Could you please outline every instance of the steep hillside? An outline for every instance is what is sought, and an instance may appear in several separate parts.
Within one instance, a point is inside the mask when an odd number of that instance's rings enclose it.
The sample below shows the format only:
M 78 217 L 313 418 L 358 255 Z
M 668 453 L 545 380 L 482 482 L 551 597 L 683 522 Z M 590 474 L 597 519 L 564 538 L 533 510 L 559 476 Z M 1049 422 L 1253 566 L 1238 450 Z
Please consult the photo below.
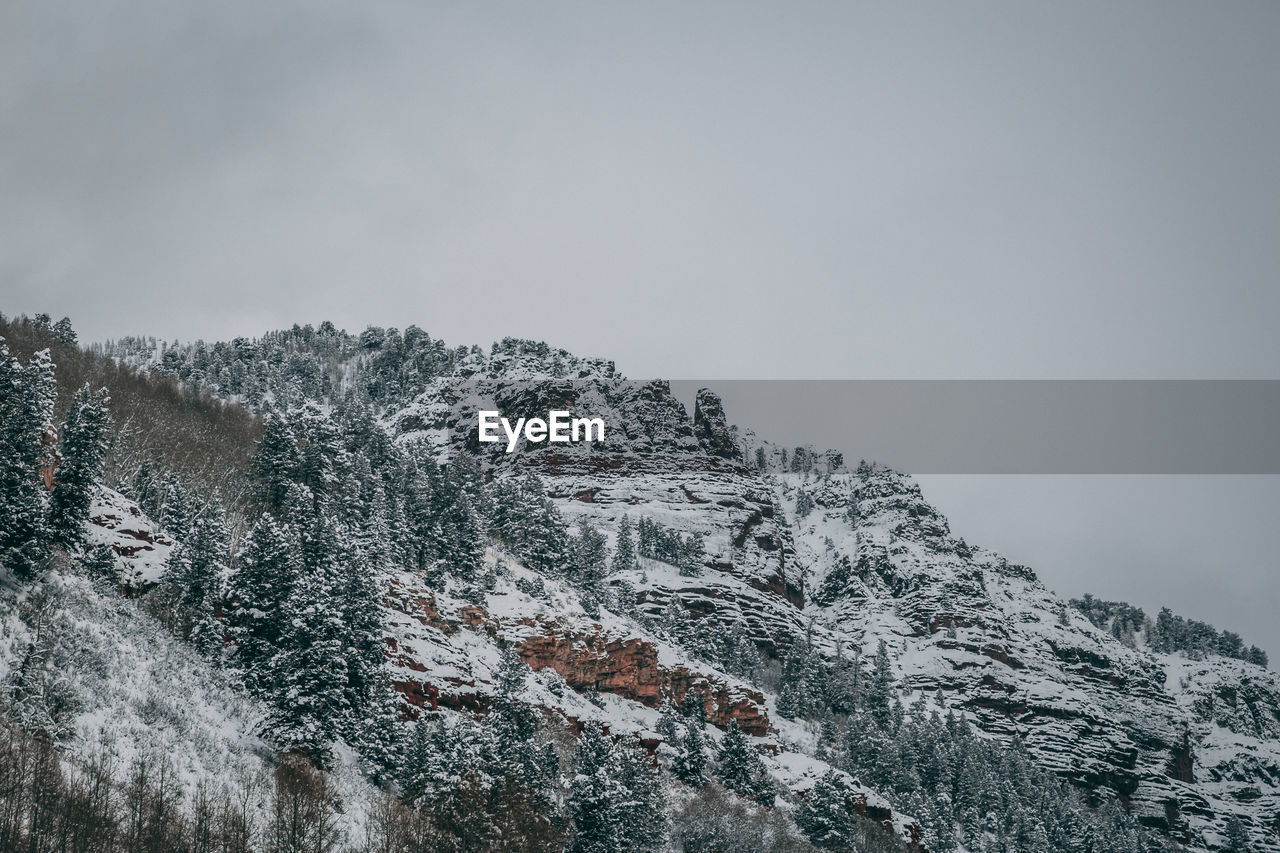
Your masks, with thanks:
M 216 395 L 212 389 L 198 383 L 183 383 L 161 372 L 144 370 L 102 354 L 80 348 L 69 323 L 49 324 L 48 318 L 0 317 L 0 335 L 14 354 L 24 361 L 39 350 L 48 349 L 57 368 L 55 418 L 63 418 L 76 391 L 85 384 L 93 388 L 106 387 L 112 400 L 113 447 L 106 473 L 110 485 L 131 481 L 150 470 L 163 469 L 182 476 L 188 482 L 220 495 L 228 505 L 235 506 L 244 501 L 248 463 L 261 432 L 260 420 L 240 405 Z
M 779 448 L 731 425 L 718 397 L 704 388 L 691 414 L 663 381 L 626 382 L 611 364 L 522 340 L 453 350 L 415 328 L 348 334 L 325 324 L 230 343 L 163 346 L 138 338 L 67 358 L 73 364 L 125 363 L 118 386 L 134 407 L 164 387 L 156 429 L 183 425 L 164 441 L 195 442 L 184 408 L 263 431 L 249 458 L 241 436 L 213 454 L 220 476 L 159 450 L 152 465 L 135 465 L 92 495 L 82 542 L 60 550 L 35 582 L 6 577 L 3 678 L 10 722 L 59 746 L 70 761 L 90 749 L 103 725 L 129 765 L 139 750 L 159 748 L 181 765 L 185 801 L 209 784 L 267 772 L 294 755 L 328 769 L 340 792 L 339 833 L 353 849 L 371 849 L 376 829 L 393 849 L 618 849 L 707 849 L 712 826 L 724 849 L 995 850 L 1136 853 L 1167 848 L 1280 850 L 1280 681 L 1239 637 L 1162 613 L 1154 622 L 1126 604 L 1057 600 L 1030 570 L 957 538 L 909 478 L 871 463 L 848 468 L 838 454 Z M 476 439 L 476 411 L 493 408 L 512 418 L 544 414 L 553 407 L 606 421 L 602 443 L 490 445 Z M 142 417 L 135 440 L 118 431 L 117 452 L 155 446 Z M 278 818 L 262 801 L 258 824 Z M 361 775 L 389 789 L 381 800 Z M 238 496 L 230 513 L 217 497 Z
M 610 578 L 634 589 L 644 611 L 656 618 L 673 597 L 691 614 L 725 624 L 742 623 L 764 651 L 782 657 L 805 631 L 825 656 L 859 651 L 867 656 L 885 641 L 897 689 L 905 703 L 923 694 L 943 707 L 964 711 L 986 734 L 1023 744 L 1037 762 L 1090 791 L 1111 792 L 1144 823 L 1196 847 L 1222 843 L 1229 818 L 1238 817 L 1253 829 L 1259 849 L 1280 849 L 1274 827 L 1280 808 L 1280 779 L 1275 774 L 1280 747 L 1270 732 L 1280 715 L 1280 682 L 1265 667 L 1212 655 L 1201 662 L 1125 644 L 1049 593 L 1031 570 L 957 539 L 910 479 L 872 464 L 851 472 L 814 453 L 799 473 L 760 469 L 743 461 L 758 454 L 724 423 L 718 399 L 703 391 L 694 417 L 673 415 L 678 406 L 662 383 L 631 384 L 594 380 L 536 384 L 491 380 L 466 384 L 463 395 L 434 389 L 386 422 L 405 439 L 445 441 L 460 435 L 477 406 L 521 413 L 546 410 L 551 402 L 624 426 L 604 446 L 557 449 L 527 445 L 514 455 L 472 446 L 498 478 L 535 470 L 567 519 L 585 519 L 614 535 L 623 517 L 651 519 L 683 534 L 699 534 L 707 549 L 700 573 L 649 563 Z M 784 454 L 764 444 L 775 463 Z
M 44 808 L 100 810 L 97 825 L 86 834 L 105 846 L 111 839 L 135 850 L 178 849 L 170 845 L 199 818 L 205 820 L 210 833 L 235 850 L 236 839 L 258 838 L 282 829 L 279 797 L 297 795 L 280 773 L 260 729 L 269 709 L 246 696 L 221 670 L 174 637 L 134 602 L 121 599 L 113 589 L 90 581 L 73 565 L 49 572 L 38 584 L 21 588 L 0 583 L 0 789 L 5 792 L 4 818 L 0 820 L 0 848 L 17 849 L 12 819 L 23 798 L 23 786 L 46 785 Z M 357 842 L 365 837 L 380 795 L 347 751 L 329 774 L 323 809 L 332 839 Z M 41 776 L 37 746 L 46 737 L 61 745 L 64 783 Z M 105 817 L 119 809 L 132 816 L 117 823 Z M 22 729 L 38 736 L 24 753 Z M 63 837 L 82 837 L 75 829 L 59 823 Z M 62 804 L 57 788 L 70 785 Z M 105 788 L 113 781 L 121 786 L 117 792 Z
M 1280 747 L 1269 733 L 1280 712 L 1280 682 L 1268 668 L 1214 655 L 1198 662 L 1125 644 L 1052 596 L 1030 570 L 949 537 L 947 525 L 906 478 L 881 468 L 815 480 L 790 475 L 780 484 L 792 513 L 801 494 L 811 497 L 815 508 L 796 522 L 797 551 L 810 568 L 822 622 L 863 642 L 887 639 L 901 687 L 946 696 L 990 733 L 1020 739 L 1041 763 L 1087 787 L 1103 786 L 1120 794 L 1144 823 L 1165 829 L 1193 844 L 1220 838 L 1231 815 L 1243 817 L 1275 846 L 1272 828 L 1280 801 L 1275 769 Z

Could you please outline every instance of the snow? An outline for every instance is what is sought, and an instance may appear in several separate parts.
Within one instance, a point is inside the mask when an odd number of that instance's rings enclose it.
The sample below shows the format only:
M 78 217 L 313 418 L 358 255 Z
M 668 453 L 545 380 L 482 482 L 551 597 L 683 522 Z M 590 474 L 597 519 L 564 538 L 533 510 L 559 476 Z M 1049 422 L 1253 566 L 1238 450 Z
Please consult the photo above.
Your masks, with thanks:
M 893 472 L 767 475 L 721 460 L 689 462 L 697 441 L 677 430 L 662 436 L 630 436 L 626 470 L 593 466 L 579 453 L 542 477 L 568 523 L 590 520 L 613 542 L 622 517 L 652 519 L 677 532 L 704 535 L 709 565 L 695 578 L 643 557 L 637 570 L 613 578 L 630 583 L 653 614 L 671 597 L 746 623 L 757 637 L 784 641 L 810 628 L 819 651 L 869 654 L 884 639 L 903 697 L 925 695 L 930 706 L 963 711 L 990 737 L 1022 739 L 1041 764 L 1078 777 L 1128 776 L 1139 788 L 1132 801 L 1139 814 L 1161 815 L 1164 799 L 1202 800 L 1213 814 L 1188 814 L 1194 831 L 1215 840 L 1227 815 L 1264 816 L 1280 809 L 1280 679 L 1251 664 L 1214 657 L 1200 661 L 1126 645 L 1074 612 L 1060 625 L 1061 604 L 1028 570 L 980 548 L 963 549 L 911 480 Z M 265 709 L 243 697 L 220 672 L 171 639 L 130 602 L 104 596 L 82 579 L 57 575 L 84 659 L 70 672 L 87 708 L 76 717 L 76 748 L 86 748 L 99 730 L 115 739 L 125 761 L 151 740 L 182 765 L 185 782 L 263 772 L 267 747 L 258 734 Z M 655 635 L 634 618 L 604 610 L 593 620 L 572 585 L 531 571 L 496 547 L 484 557 L 498 581 L 476 606 L 455 582 L 436 592 L 407 571 L 388 578 L 387 635 L 393 680 L 429 687 L 464 708 L 480 706 L 490 693 L 504 645 L 552 632 L 569 638 L 634 639 L 652 645 L 662 669 L 683 667 L 723 683 L 740 696 L 756 689 Z M 414 404 L 385 416 L 383 424 L 401 443 L 424 442 L 443 460 L 462 413 L 485 406 L 515 379 L 544 376 L 548 357 L 516 343 L 489 361 L 477 356 L 458 369 L 482 376 L 459 392 L 457 376 L 438 379 Z M 113 547 L 122 586 L 137 591 L 158 582 L 174 542 L 118 492 L 103 488 L 94 498 L 89 543 Z M 597 720 L 617 734 L 655 735 L 658 710 L 612 694 L 580 695 L 549 667 L 529 677 L 525 698 L 562 722 Z M 830 767 L 812 756 L 818 742 L 813 726 L 778 716 L 775 696 L 763 693 L 773 732 L 755 744 L 780 750 L 765 757 L 771 773 L 793 791 L 804 792 Z M 885 561 L 826 607 L 812 600 L 843 556 L 880 553 Z M 1197 780 L 1191 785 L 1168 778 L 1168 748 L 1186 731 L 1193 737 Z M 368 794 L 354 758 L 340 748 L 339 776 L 353 803 Z M 22 649 L 23 626 L 6 616 L 1 677 Z M 595 377 L 612 377 L 611 364 L 577 361 L 567 369 Z M 595 411 L 612 410 L 618 400 L 588 386 L 587 399 Z M 815 499 L 814 510 L 800 519 L 796 502 L 802 488 Z M 778 592 L 779 587 L 809 592 L 803 609 Z M 1225 698 L 1251 692 L 1263 714 Z M 546 595 L 530 595 L 517 583 L 542 581 Z M 887 800 L 867 790 L 868 804 L 887 807 Z M 353 832 L 361 821 L 359 807 L 348 810 Z M 498 462 L 495 476 L 519 475 Z M 894 823 L 904 832 L 910 819 L 896 814 Z M 847 512 L 856 501 L 856 524 Z
M 239 691 L 229 671 L 217 668 L 167 632 L 135 603 L 97 586 L 85 578 L 54 571 L 30 589 L 0 589 L 0 683 L 8 679 L 32 642 L 31 630 L 19 616 L 37 594 L 45 602 L 44 619 L 56 625 L 57 648 L 51 659 L 74 714 L 66 727 L 65 754 L 69 764 L 105 745 L 122 771 L 144 756 L 152 760 L 168 759 L 189 802 L 198 785 L 246 784 L 254 791 L 251 805 L 262 824 L 270 809 L 271 750 L 260 734 L 267 708 Z M 332 777 L 345 805 L 337 820 L 348 838 L 359 839 L 377 794 L 349 752 L 341 749 Z
M 93 493 L 89 514 L 91 521 L 85 525 L 86 543 L 90 546 L 109 546 L 116 555 L 116 568 L 121 585 L 136 589 L 147 587 L 159 581 L 170 554 L 176 543 L 141 511 L 137 504 L 114 490 L 99 485 Z

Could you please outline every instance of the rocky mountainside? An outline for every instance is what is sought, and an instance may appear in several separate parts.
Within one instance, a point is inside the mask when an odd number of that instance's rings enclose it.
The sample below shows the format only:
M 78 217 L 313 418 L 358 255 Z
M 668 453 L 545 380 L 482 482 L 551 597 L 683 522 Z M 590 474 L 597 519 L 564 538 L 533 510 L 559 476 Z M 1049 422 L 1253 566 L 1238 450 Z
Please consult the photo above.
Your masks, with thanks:
M 780 657 L 807 631 L 824 655 L 869 653 L 884 640 L 903 702 L 922 695 L 946 708 L 962 710 L 988 735 L 1022 743 L 1037 762 L 1087 789 L 1116 795 L 1142 821 L 1198 849 L 1222 844 L 1228 819 L 1236 815 L 1252 828 L 1257 849 L 1280 850 L 1280 681 L 1270 669 L 1212 654 L 1200 660 L 1154 652 L 1139 640 L 1126 643 L 1050 593 L 1031 570 L 957 538 L 910 478 L 874 464 L 847 470 L 839 460 L 801 448 L 788 454 L 730 429 L 716 395 L 703 390 L 690 417 L 661 382 L 634 384 L 598 380 L 531 383 L 492 379 L 469 385 L 465 397 L 434 388 L 386 422 L 402 441 L 458 435 L 478 404 L 518 413 L 562 405 L 618 425 L 606 447 L 526 447 L 510 458 L 498 450 L 482 457 L 495 478 L 537 471 L 563 514 L 615 534 L 624 517 L 653 519 L 672 530 L 701 536 L 706 546 L 702 572 L 694 576 L 652 561 L 610 580 L 633 587 L 643 610 L 655 618 L 673 597 L 689 612 L 723 624 L 742 623 L 762 648 Z M 559 671 L 577 690 L 586 687 L 652 707 L 659 692 L 639 655 L 645 641 L 616 634 L 605 644 L 521 617 L 530 662 Z M 783 750 L 804 738 L 779 725 L 774 699 L 745 691 L 719 694 L 721 711 L 749 719 L 752 733 L 778 739 Z M 588 659 L 575 662 L 575 642 Z
M 1237 813 L 1271 837 L 1279 803 L 1276 786 L 1280 746 L 1269 733 L 1280 718 L 1280 680 L 1268 669 L 1215 655 L 1196 661 L 1125 644 L 1052 596 L 1031 570 L 950 537 L 946 520 L 931 508 L 911 481 L 886 469 L 874 469 L 805 483 L 792 476 L 781 486 L 793 514 L 798 494 L 811 495 L 815 509 L 795 525 L 798 556 L 811 568 L 815 600 L 811 604 L 824 625 L 861 643 L 887 637 L 902 688 L 940 694 L 967 711 L 986 732 L 1021 740 L 1042 764 L 1086 787 L 1105 787 L 1122 796 L 1141 820 L 1195 844 L 1222 835 L 1226 819 Z
M 1031 570 L 959 539 L 909 478 L 876 464 L 849 465 L 836 453 L 776 446 L 734 426 L 713 391 L 700 390 L 691 413 L 663 381 L 627 382 L 607 360 L 579 358 L 536 342 L 507 339 L 490 349 L 446 347 L 415 328 L 349 335 L 325 324 L 227 344 L 166 346 L 138 339 L 108 346 L 99 354 L 176 384 L 270 416 L 252 462 L 186 486 L 178 466 L 158 478 L 142 460 L 96 491 L 88 507 L 86 555 L 105 554 L 114 586 L 156 612 L 218 667 L 208 668 L 180 642 L 188 669 L 253 697 L 232 728 L 242 749 L 261 754 L 283 730 L 323 752 L 325 702 L 350 702 L 352 710 L 335 719 L 362 757 L 338 743 L 348 778 L 357 764 L 412 788 L 415 761 L 404 742 L 373 744 L 366 734 L 396 727 L 369 705 L 378 677 L 353 665 L 363 700 L 339 674 L 329 699 L 310 700 L 308 667 L 334 663 L 316 650 L 363 639 L 307 596 L 328 596 L 368 630 L 410 742 L 468 730 L 466 719 L 512 720 L 512 654 L 529 667 L 519 698 L 558 730 L 641 745 L 666 772 L 668 802 L 686 803 L 708 775 L 689 765 L 698 736 L 709 740 L 723 778 L 730 748 L 742 734 L 771 781 L 739 784 L 737 794 L 786 814 L 817 846 L 847 850 L 852 842 L 834 815 L 849 811 L 888 828 L 890 849 L 1118 852 L 1161 849 L 1169 839 L 1191 850 L 1280 850 L 1280 683 L 1260 652 L 1196 622 L 1197 641 L 1178 641 L 1134 608 L 1091 600 L 1078 607 L 1053 596 Z M 578 445 L 520 443 L 515 452 L 476 440 L 476 411 L 495 408 L 510 418 L 544 415 L 554 407 L 605 420 L 605 441 Z M 81 612 L 102 614 L 103 588 L 84 586 L 75 574 L 46 582 L 80 592 Z M 90 727 L 104 712 L 87 699 L 66 713 L 64 730 Z M 264 605 L 245 601 L 254 583 L 266 589 L 282 571 L 297 578 Z M 253 631 L 275 619 L 274 607 L 293 615 L 255 648 Z M 9 682 L 23 682 L 20 641 L 6 658 Z M 225 524 L 216 498 L 194 500 L 203 484 L 216 492 L 227 483 Z M 467 741 L 455 751 L 463 767 L 486 749 Z M 543 809 L 580 794 L 555 785 Z M 22 637 L 36 629 L 20 618 L 5 636 Z M 216 457 L 191 466 L 196 478 L 217 467 Z

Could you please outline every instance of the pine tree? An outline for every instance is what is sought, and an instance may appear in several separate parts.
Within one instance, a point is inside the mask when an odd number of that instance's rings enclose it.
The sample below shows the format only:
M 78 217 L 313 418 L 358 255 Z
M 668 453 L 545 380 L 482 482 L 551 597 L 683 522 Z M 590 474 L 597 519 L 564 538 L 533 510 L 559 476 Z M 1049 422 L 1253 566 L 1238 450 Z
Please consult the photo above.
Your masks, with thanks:
M 333 417 L 322 410 L 313 402 L 307 402 L 291 416 L 296 433 L 300 439 L 298 450 L 297 481 L 307 486 L 319 505 L 327 504 L 336 494 L 341 483 L 342 475 L 349 462 L 341 431 Z
M 574 836 L 570 851 L 574 853 L 614 853 L 622 847 L 624 842 L 620 817 L 616 812 L 617 804 L 625 795 L 620 780 L 612 777 L 610 764 L 611 750 L 598 723 L 588 723 L 584 727 L 574 752 L 575 775 L 570 785 L 569 808 L 574 827 Z
M 1251 853 L 1253 848 L 1251 838 L 1247 828 L 1240 817 L 1233 815 L 1226 821 L 1224 836 L 1226 853 Z
M 701 727 L 687 724 L 684 736 L 681 740 L 678 754 L 672 768 L 677 778 L 689 785 L 700 786 L 705 782 L 707 775 L 706 735 Z
M 867 708 L 881 728 L 886 729 L 890 726 L 892 707 L 893 679 L 886 642 L 880 639 L 874 661 L 874 671 L 865 692 L 865 700 Z
M 705 699 L 700 691 L 691 687 L 685 690 L 681 702 L 680 711 L 684 719 L 701 730 L 706 728 L 707 717 Z
M 348 473 L 342 491 L 341 509 L 344 523 L 349 529 L 348 546 L 369 568 L 371 574 L 383 574 L 394 562 L 396 547 L 389 517 L 390 512 L 386 489 L 371 469 L 368 459 L 362 454 L 355 454 L 355 462 Z
M 332 566 L 334 581 L 332 607 L 337 610 L 341 622 L 343 650 L 341 658 L 345 669 L 344 705 L 349 713 L 339 721 L 339 730 L 350 742 L 384 748 L 383 733 L 377 731 L 388 712 L 390 689 L 384 677 L 384 627 L 382 603 L 386 575 L 370 561 L 368 551 L 359 547 L 358 538 L 348 533 Z
M 484 542 L 481 523 L 475 511 L 462 491 L 451 488 L 447 482 L 435 494 L 434 520 L 428 531 L 428 547 L 433 558 L 427 573 L 428 582 L 440 589 L 446 576 L 457 577 L 465 583 L 474 583 L 480 573 L 484 558 Z
M 202 515 L 192 523 L 187 540 L 178 546 L 171 555 L 162 578 L 172 605 L 178 635 L 189 640 L 205 655 L 214 656 L 222 650 L 222 625 L 215 615 L 221 603 L 222 579 L 226 570 L 229 553 L 229 537 L 221 504 L 215 499 Z
M 425 575 L 433 562 L 433 537 L 435 494 L 438 487 L 434 463 L 428 459 L 420 462 L 411 458 L 405 466 L 400 485 L 401 514 L 405 523 L 400 531 L 402 552 L 409 567 Z
M 251 463 L 251 471 L 257 482 L 259 497 L 268 508 L 279 510 L 284 506 L 289 484 L 295 481 L 298 475 L 299 458 L 296 440 L 292 432 L 281 417 L 273 415 L 265 419 L 263 435 Z
M 103 466 L 109 439 L 110 418 L 108 412 L 109 399 L 105 388 L 93 393 L 86 384 L 75 396 L 66 421 L 61 430 L 61 460 L 56 470 L 56 485 L 51 495 L 49 505 L 51 533 L 57 543 L 69 548 L 78 546 L 83 541 L 83 525 L 88 519 L 92 493 L 103 474 Z
M 678 645 L 686 645 L 690 642 L 692 633 L 683 607 L 675 594 L 670 594 L 658 620 L 658 630 L 672 642 Z
M 457 453 L 452 456 L 444 467 L 444 476 L 449 486 L 465 495 L 467 501 L 475 511 L 478 517 L 483 519 L 489 516 L 492 510 L 489 504 L 488 494 L 484 488 L 484 479 L 482 471 L 477 460 L 469 454 Z
M 638 553 L 642 556 L 652 558 L 654 551 L 654 540 L 655 536 L 654 523 L 642 516 L 637 526 Z
M 620 782 L 625 794 L 624 800 L 617 804 L 620 835 L 630 849 L 647 850 L 657 849 L 666 842 L 667 824 L 664 810 L 665 802 L 658 775 L 650 765 L 647 755 L 638 738 L 632 736 L 614 748 L 611 774 Z
M 727 672 L 738 677 L 753 683 L 758 679 L 763 662 L 759 650 L 747 631 L 744 621 L 734 621 L 729 623 L 728 628 L 719 632 L 722 649 L 720 658 Z
M 692 638 L 685 648 L 695 656 L 710 663 L 720 663 L 724 658 L 724 649 L 726 640 L 725 633 L 716 619 L 712 617 L 704 617 L 696 621 L 693 626 Z
M 339 486 L 328 485 L 331 500 L 317 498 L 307 485 L 290 483 L 280 513 L 294 523 L 278 521 L 271 513 L 263 516 L 246 539 L 228 589 L 229 633 L 236 642 L 234 657 L 251 689 L 274 705 L 269 725 L 273 739 L 285 749 L 302 752 L 321 764 L 327 761 L 330 740 L 341 736 L 377 766 L 390 771 L 399 739 L 396 704 L 384 672 L 382 602 L 385 564 L 380 548 L 385 536 L 376 491 L 371 501 L 346 474 L 368 468 L 356 453 Z
M 676 562 L 680 569 L 680 574 L 684 576 L 700 576 L 704 570 L 705 548 L 703 535 L 699 532 L 690 535 L 681 541 L 676 534 L 676 539 L 680 543 Z
M 680 742 L 673 770 L 678 778 L 687 784 L 698 786 L 705 782 L 707 766 L 705 724 L 706 712 L 701 693 L 692 689 L 687 689 L 682 700 L 681 711 L 685 721 L 685 733 Z
M 796 814 L 796 823 L 814 845 L 825 849 L 840 850 L 854 849 L 856 824 L 851 807 L 853 790 L 846 776 L 831 770 L 820 778 L 805 798 Z
M 611 568 L 614 573 L 631 571 L 636 569 L 638 564 L 632 525 L 628 516 L 624 515 L 619 526 Z
M 494 731 L 503 768 L 536 788 L 542 788 L 554 775 L 558 761 L 548 762 L 548 755 L 537 747 L 535 740 L 539 724 L 538 713 L 523 699 L 529 668 L 512 647 L 503 650 L 499 667 L 495 675 L 495 689 L 490 711 L 489 721 Z
M 446 757 L 439 743 L 444 740 L 443 723 L 440 718 L 423 716 L 413 726 L 407 750 L 401 768 L 399 779 L 403 795 L 406 801 L 418 807 L 425 805 L 437 789 L 440 781 L 444 778 Z
M 620 580 L 612 583 L 613 591 L 612 599 L 614 612 L 638 617 L 638 596 L 635 588 L 625 580 Z
M 165 478 L 157 520 L 161 523 L 163 527 L 174 539 L 181 541 L 187 538 L 196 513 L 193 497 L 183 483 L 177 476 L 170 474 Z
M 513 494 L 516 503 L 510 508 L 511 527 L 504 533 L 508 541 L 527 567 L 542 573 L 564 572 L 567 540 L 564 522 L 559 512 L 546 496 L 544 485 L 536 475 L 528 473 Z
M 10 355 L 7 345 L 0 337 L 0 510 L 5 521 L 0 527 L 0 564 L 22 577 L 31 577 L 45 558 L 49 540 L 46 516 L 47 494 L 41 483 L 40 468 L 53 462 L 45 454 L 43 442 L 50 431 L 54 396 L 53 367 L 47 350 L 36 353 L 25 367 Z
M 732 718 L 721 742 L 717 757 L 717 776 L 728 789 L 767 805 L 772 803 L 775 793 L 759 754 L 748 742 L 738 725 L 737 720 Z
M 81 563 L 84 572 L 90 579 L 103 584 L 114 586 L 118 582 L 116 563 L 116 554 L 109 545 L 99 545 L 88 549 Z
M 785 658 L 782 667 L 778 703 L 778 714 L 789 719 L 794 719 L 805 716 L 809 713 L 812 704 L 809 686 L 805 681 L 807 651 L 800 641 L 796 641 Z
M 678 728 L 679 716 L 674 705 L 664 699 L 660 708 L 659 719 L 654 731 L 662 738 L 664 743 L 670 746 L 674 746 L 678 735 Z
M 245 538 L 236 559 L 237 569 L 230 579 L 227 599 L 232 608 L 229 618 L 229 632 L 236 643 L 234 656 L 250 688 L 264 693 L 269 686 L 269 666 L 279 646 L 286 618 L 285 603 L 292 593 L 301 569 L 297 536 L 290 526 L 279 522 L 272 515 L 263 515 Z
M 654 850 L 666 841 L 666 828 L 662 793 L 657 776 L 649 765 L 639 741 L 633 739 L 616 745 L 608 743 L 598 723 L 588 723 L 584 728 L 575 750 L 575 775 L 570 785 L 569 809 L 574 825 L 574 836 L 569 850 L 575 853 L 613 853 L 623 849 Z
M 286 751 L 301 752 L 322 767 L 329 762 L 329 747 L 334 735 L 348 729 L 348 714 L 352 709 L 345 658 L 347 633 L 340 604 L 341 599 L 335 567 L 330 564 L 307 569 L 298 579 L 282 608 L 281 628 L 275 652 L 266 668 L 265 694 L 274 706 L 269 722 L 272 739 Z
M 843 644 L 838 641 L 835 658 L 830 664 L 825 686 L 825 703 L 834 712 L 840 714 L 852 714 L 861 707 L 862 678 L 861 665 L 861 655 L 855 647 L 852 657 L 845 657 Z
M 67 345 L 72 346 L 77 346 L 78 339 L 71 322 L 68 317 L 64 317 L 52 325 L 51 331 L 56 339 Z
M 402 718 L 402 705 L 400 696 L 393 686 L 388 671 L 382 666 L 376 673 L 368 694 L 364 699 L 351 733 L 352 743 L 363 757 L 372 764 L 374 779 L 381 785 L 396 777 L 401 769 L 409 744 L 409 733 Z
M 598 597 L 602 595 L 608 560 L 607 539 L 586 518 L 579 522 L 579 531 L 577 535 L 570 537 L 568 545 L 568 570 L 569 578 L 585 590 Z
M 831 679 L 829 669 L 821 656 L 813 648 L 813 625 L 811 620 L 804 634 L 793 641 L 783 665 L 779 701 L 779 714 L 791 717 L 809 717 L 828 709 L 827 697 Z

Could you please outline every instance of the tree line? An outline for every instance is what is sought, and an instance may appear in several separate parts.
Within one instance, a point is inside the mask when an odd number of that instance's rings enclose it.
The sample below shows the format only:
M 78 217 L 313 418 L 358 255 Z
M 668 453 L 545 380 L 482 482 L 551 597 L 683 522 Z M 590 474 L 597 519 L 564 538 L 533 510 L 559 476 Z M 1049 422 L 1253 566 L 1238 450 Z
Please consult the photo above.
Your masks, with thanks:
M 109 440 L 110 420 L 107 391 L 83 386 L 73 396 L 62 424 L 54 426 L 54 407 L 56 392 L 53 361 L 48 350 L 38 351 L 24 364 L 9 351 L 6 341 L 0 337 L 0 519 L 0 563 L 20 579 L 30 579 L 45 566 L 55 546 L 75 550 L 83 541 L 83 525 L 88 518 L 93 489 L 101 478 Z
M 1240 635 L 1227 630 L 1220 631 L 1210 624 L 1178 615 L 1165 606 L 1152 621 L 1141 608 L 1123 602 L 1102 600 L 1086 593 L 1081 599 L 1071 599 L 1070 605 L 1085 615 L 1096 627 L 1109 632 L 1122 641 L 1132 645 L 1136 635 L 1143 635 L 1147 645 L 1154 651 L 1162 653 L 1182 652 L 1193 658 L 1201 658 L 1213 654 L 1245 661 L 1265 668 L 1270 664 L 1267 653 L 1255 645 L 1246 645 Z

